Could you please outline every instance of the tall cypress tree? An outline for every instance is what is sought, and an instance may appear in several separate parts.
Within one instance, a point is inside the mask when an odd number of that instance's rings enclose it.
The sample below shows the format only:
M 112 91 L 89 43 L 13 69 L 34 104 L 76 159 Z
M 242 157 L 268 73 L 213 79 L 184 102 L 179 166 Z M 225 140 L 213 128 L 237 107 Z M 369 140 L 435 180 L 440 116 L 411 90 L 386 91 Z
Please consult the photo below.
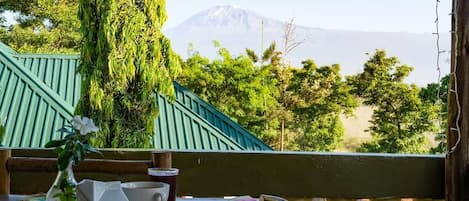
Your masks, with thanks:
M 154 120 L 158 116 L 157 91 L 173 100 L 174 96 L 173 80 L 181 71 L 179 57 L 171 50 L 170 41 L 162 34 L 161 29 L 166 19 L 165 0 L 154 0 L 150 1 L 138 0 L 80 0 L 79 7 L 79 18 L 81 22 L 81 32 L 83 36 L 83 46 L 81 52 L 81 65 L 78 70 L 82 77 L 82 95 L 75 112 L 93 118 L 100 128 L 95 145 L 102 147 L 151 147 L 151 138 L 154 134 Z

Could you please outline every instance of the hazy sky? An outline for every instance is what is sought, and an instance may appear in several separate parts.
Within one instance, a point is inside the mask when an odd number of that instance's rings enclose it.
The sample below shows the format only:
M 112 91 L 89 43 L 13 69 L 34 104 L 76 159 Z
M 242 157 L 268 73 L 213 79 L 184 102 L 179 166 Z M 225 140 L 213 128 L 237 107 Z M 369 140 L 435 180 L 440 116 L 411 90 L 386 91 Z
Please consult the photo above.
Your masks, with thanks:
M 333 29 L 358 30 L 369 31 L 430 33 L 435 32 L 435 26 L 434 22 L 436 18 L 435 6 L 437 0 L 167 0 L 167 10 L 169 18 L 164 28 L 170 28 L 176 26 L 183 21 L 196 13 L 217 5 L 234 5 L 252 10 L 262 15 L 284 21 L 294 17 L 297 24 L 306 26 Z M 440 16 L 440 30 L 449 32 L 450 28 L 450 24 L 451 0 L 440 0 L 439 8 Z
M 165 29 L 174 27 L 186 19 L 199 12 L 210 8 L 217 5 L 234 5 L 252 10 L 262 15 L 284 21 L 286 21 L 294 17 L 296 24 L 312 27 L 331 29 L 395 32 L 431 33 L 435 32 L 436 6 L 436 0 L 167 0 L 167 10 L 169 17 L 165 25 Z M 440 24 L 440 32 L 449 32 L 451 23 L 449 14 L 451 11 L 451 4 L 452 0 L 440 0 L 439 8 Z M 7 22 L 13 22 L 14 17 L 10 14 L 6 14 Z

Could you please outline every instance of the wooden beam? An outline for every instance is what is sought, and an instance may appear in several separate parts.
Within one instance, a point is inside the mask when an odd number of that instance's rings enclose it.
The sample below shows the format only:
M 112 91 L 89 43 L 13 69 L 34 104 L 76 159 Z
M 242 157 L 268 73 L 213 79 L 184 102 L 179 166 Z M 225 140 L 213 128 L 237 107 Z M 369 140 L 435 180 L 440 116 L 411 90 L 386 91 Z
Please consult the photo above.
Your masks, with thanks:
M 73 168 L 75 172 L 96 172 L 116 174 L 147 174 L 147 168 L 152 166 L 152 162 L 149 160 L 141 161 L 143 160 L 111 160 L 87 159 L 81 162 L 80 162 L 79 166 Z M 53 172 L 57 172 L 57 168 L 56 159 L 50 158 L 39 158 L 17 157 L 13 157 L 8 160 L 8 164 L 7 166 L 10 172 L 16 172 L 21 171 L 25 172 L 32 171 Z
M 7 149 L 0 149 L 0 196 L 4 195 L 8 195 L 10 191 L 10 175 L 7 168 L 7 162 L 8 160 L 11 156 L 11 150 Z
M 448 130 L 447 141 L 449 151 L 455 147 L 454 151 L 447 155 L 445 165 L 445 184 L 446 200 L 450 201 L 469 200 L 469 2 L 465 0 L 453 0 L 452 36 L 451 73 L 451 78 L 448 108 Z M 459 132 L 453 129 L 459 126 Z
M 171 152 L 161 151 L 158 152 L 153 152 L 152 155 L 153 167 L 164 168 L 170 168 L 172 167 L 172 163 Z
M 152 149 L 99 149 L 102 155 L 98 154 L 89 154 L 85 157 L 88 159 L 103 159 L 126 160 L 150 160 L 152 156 Z M 53 151 L 53 149 L 33 148 L 17 148 L 12 150 L 12 156 L 17 157 L 27 157 L 48 158 L 56 158 L 57 156 Z

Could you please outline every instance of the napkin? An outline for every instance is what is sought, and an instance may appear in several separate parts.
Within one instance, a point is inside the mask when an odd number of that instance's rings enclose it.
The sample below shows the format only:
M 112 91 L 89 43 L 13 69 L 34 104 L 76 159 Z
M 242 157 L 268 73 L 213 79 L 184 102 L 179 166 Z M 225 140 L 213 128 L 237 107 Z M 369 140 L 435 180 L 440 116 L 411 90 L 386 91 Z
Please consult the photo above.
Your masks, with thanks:
M 121 187 L 121 181 L 106 182 L 102 182 L 93 180 L 86 179 L 82 181 L 77 185 L 77 200 L 80 201 L 128 201 L 128 200 L 123 191 Z

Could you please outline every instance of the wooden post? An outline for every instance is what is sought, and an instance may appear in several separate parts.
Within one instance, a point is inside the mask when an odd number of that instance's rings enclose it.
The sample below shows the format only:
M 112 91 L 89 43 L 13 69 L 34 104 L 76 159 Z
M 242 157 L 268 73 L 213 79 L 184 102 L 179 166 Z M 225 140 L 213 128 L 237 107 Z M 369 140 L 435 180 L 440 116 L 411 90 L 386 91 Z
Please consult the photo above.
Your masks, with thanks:
M 171 152 L 153 152 L 152 155 L 153 167 L 164 168 L 170 168 L 172 167 L 172 163 Z
M 445 165 L 445 184 L 446 200 L 453 201 L 469 200 L 469 1 L 463 0 L 453 0 L 452 36 L 451 72 L 455 72 L 451 76 L 448 109 L 448 130 L 447 135 L 448 149 L 455 147 L 454 152 L 447 155 Z M 460 136 L 454 128 L 459 124 Z M 461 141 L 457 144 L 459 136 Z M 457 91 L 457 96 L 454 92 Z M 460 115 L 458 120 L 458 113 Z
M 10 176 L 7 167 L 7 162 L 8 160 L 11 156 L 11 150 L 7 149 L 0 149 L 0 196 L 4 196 L 9 194 L 10 192 Z

